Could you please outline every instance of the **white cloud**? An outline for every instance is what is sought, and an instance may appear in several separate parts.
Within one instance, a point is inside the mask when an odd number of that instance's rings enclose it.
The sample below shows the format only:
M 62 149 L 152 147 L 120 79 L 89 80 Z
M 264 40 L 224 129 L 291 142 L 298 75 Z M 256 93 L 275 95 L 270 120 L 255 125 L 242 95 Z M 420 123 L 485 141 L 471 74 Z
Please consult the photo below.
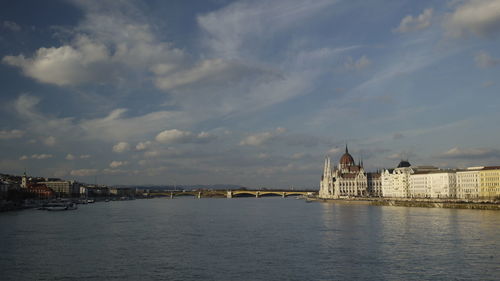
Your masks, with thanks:
M 296 160 L 304 158 L 305 154 L 306 153 L 300 152 L 298 153 L 294 153 L 291 157 L 291 159 L 295 159 Z
M 21 138 L 25 133 L 25 132 L 20 130 L 14 129 L 14 130 L 7 131 L 9 130 L 0 130 L 0 140 L 5 140 L 10 139 Z
M 80 159 L 86 159 L 91 158 L 91 155 L 85 154 L 81 155 L 80 154 Z
M 123 117 L 127 110 L 125 109 L 115 109 L 106 117 L 87 120 L 86 119 L 75 125 L 84 130 L 85 135 L 89 138 L 113 141 L 120 139 L 130 139 L 132 140 L 142 138 L 146 135 L 154 132 L 163 127 L 166 122 L 172 123 L 176 122 L 173 117 L 179 116 L 175 120 L 181 120 L 181 122 L 189 122 L 190 120 L 188 116 L 181 119 L 182 114 L 174 113 L 166 111 L 162 111 L 152 112 L 141 116 L 129 117 Z
M 122 153 L 127 151 L 130 150 L 130 145 L 126 142 L 120 142 L 116 144 L 115 144 L 112 149 L 114 153 Z
M 338 147 L 333 147 L 335 148 L 331 148 L 328 152 L 330 154 L 337 154 L 341 152 L 342 152 L 342 148 Z
M 183 131 L 175 129 L 170 129 L 172 130 L 166 130 L 161 132 L 157 135 L 155 139 L 159 142 L 162 143 L 173 143 L 185 141 L 189 139 L 192 135 L 192 133 L 187 131 Z
M 500 151 L 496 150 L 497 149 L 483 148 L 461 148 L 457 146 L 448 150 L 441 155 L 442 157 L 447 158 L 470 158 L 474 159 L 478 158 L 499 157 L 500 157 Z
M 70 175 L 79 177 L 83 177 L 97 175 L 99 172 L 99 170 L 95 169 L 78 169 L 76 170 L 72 170 L 70 173 Z
M 244 139 L 240 141 L 240 145 L 245 146 L 259 146 L 267 143 L 277 136 L 282 134 L 286 132 L 285 128 L 278 127 L 275 131 L 268 132 L 264 132 L 247 136 Z
M 166 130 L 161 132 L 156 136 L 155 140 L 160 143 L 166 144 L 179 143 L 206 143 L 216 139 L 216 136 L 210 133 L 206 132 L 201 132 L 197 134 L 189 131 L 183 131 L 176 129 L 172 129 L 170 130 Z
M 144 142 L 139 142 L 136 146 L 136 150 L 140 151 L 148 149 L 151 146 L 152 142 L 150 141 L 146 141 Z
M 289 29 L 299 25 L 304 20 L 311 17 L 331 5 L 338 1 L 322 0 L 309 1 L 295 0 L 288 0 L 286 1 L 240 1 L 234 2 L 219 10 L 201 15 L 197 18 L 200 28 L 204 31 L 205 43 L 213 53 L 220 57 L 231 58 L 240 58 L 258 50 L 259 46 L 256 46 L 261 39 L 266 42 L 265 38 L 270 37 L 281 31 Z M 268 45 L 260 46 L 264 48 Z
M 413 17 L 412 15 L 408 15 L 404 17 L 401 21 L 399 26 L 392 31 L 396 32 L 404 33 L 408 32 L 420 30 L 429 27 L 431 24 L 432 17 L 433 13 L 433 9 L 432 8 L 428 8 L 423 11 L 420 15 Z
M 497 66 L 499 63 L 500 65 L 500 59 L 495 58 L 491 56 L 491 55 L 484 51 L 479 51 L 475 56 L 475 62 L 478 67 L 483 68 L 489 68 Z
M 24 155 L 20 157 L 19 160 L 26 160 L 30 158 L 26 155 Z
M 369 59 L 364 55 L 357 60 L 354 60 L 353 58 L 349 56 L 344 63 L 344 68 L 348 70 L 355 70 L 357 71 L 362 70 L 366 68 L 372 64 L 371 60 Z
M 52 136 L 48 136 L 50 137 L 47 137 L 43 139 L 43 143 L 47 146 L 54 146 L 56 143 L 56 138 Z
M 117 168 L 128 164 L 128 162 L 124 161 L 113 161 L 108 165 L 112 168 Z
M 39 160 L 48 159 L 53 157 L 53 155 L 49 154 L 33 154 L 32 156 L 31 154 L 31 159 L 35 159 Z
M 134 10 L 131 4 L 122 1 L 112 4 L 94 2 L 90 4 L 81 2 L 74 2 L 84 10 L 84 19 L 78 26 L 68 31 L 74 38 L 66 44 L 58 47 L 40 48 L 30 58 L 23 55 L 11 56 L 5 56 L 2 61 L 7 64 L 18 67 L 22 70 L 25 75 L 41 82 L 64 86 L 88 83 L 101 83 L 126 81 L 128 77 L 134 77 L 130 73 L 141 73 L 145 74 L 152 69 L 165 70 L 164 64 L 174 68 L 184 60 L 184 55 L 183 51 L 171 47 L 169 43 L 159 41 L 154 34 L 150 25 L 136 15 L 127 14 L 127 10 Z
M 3 21 L 2 26 L 3 28 L 16 32 L 21 31 L 22 29 L 20 25 L 14 22 L 10 21 Z
M 171 124 L 188 125 L 192 123 L 192 113 L 161 111 L 152 112 L 144 115 L 129 117 L 124 116 L 127 110 L 122 108 L 113 110 L 106 116 L 100 118 L 77 120 L 74 118 L 59 118 L 49 115 L 42 114 L 36 107 L 41 100 L 33 95 L 23 94 L 18 97 L 13 106 L 19 117 L 25 120 L 25 125 L 29 131 L 40 135 L 44 135 L 49 131 L 55 137 L 67 139 L 72 138 L 91 140 L 116 141 L 125 139 L 133 141 L 143 138 L 146 135 L 156 132 L 167 123 Z
M 267 159 L 271 156 L 269 154 L 265 153 L 261 153 L 257 155 L 257 158 L 260 159 Z
M 165 76 L 158 76 L 155 80 L 155 85 L 160 89 L 167 90 L 198 83 L 203 83 L 204 88 L 209 84 L 214 84 L 227 83 L 227 81 L 237 80 L 243 77 L 254 75 L 265 74 L 270 73 L 270 71 L 261 67 L 253 66 L 239 62 L 233 61 L 227 61 L 220 59 L 203 60 L 203 61 L 189 69 L 173 73 L 169 73 Z
M 102 170 L 102 173 L 108 175 L 116 175 L 130 173 L 129 171 L 120 169 L 109 169 L 107 168 Z
M 471 0 L 467 1 L 460 1 L 454 12 L 447 16 L 444 25 L 447 30 L 449 35 L 456 37 L 461 37 L 469 35 L 475 35 L 481 37 L 490 37 L 494 36 L 500 32 L 500 0 Z
M 71 154 L 67 154 L 65 158 L 67 160 L 74 160 L 75 158 L 75 156 Z

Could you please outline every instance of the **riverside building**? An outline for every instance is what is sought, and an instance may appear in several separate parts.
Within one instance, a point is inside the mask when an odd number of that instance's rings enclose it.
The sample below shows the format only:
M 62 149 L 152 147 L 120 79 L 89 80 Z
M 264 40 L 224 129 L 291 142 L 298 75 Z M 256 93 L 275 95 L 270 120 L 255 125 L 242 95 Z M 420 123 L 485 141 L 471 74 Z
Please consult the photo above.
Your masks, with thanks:
M 432 166 L 412 166 L 409 162 L 404 160 L 400 161 L 397 167 L 393 169 L 385 169 L 380 172 L 370 173 L 365 173 L 362 162 L 356 165 L 346 146 L 346 150 L 340 159 L 338 166 L 332 166 L 329 157 L 325 158 L 324 170 L 320 183 L 319 197 L 324 199 L 363 196 L 398 198 L 439 198 L 462 199 L 500 199 L 500 166 L 478 167 L 470 167 L 464 170 L 456 170 L 442 169 Z
M 381 178 L 381 182 L 382 196 L 385 197 L 406 198 L 410 197 L 410 175 L 415 172 L 410 163 L 407 161 L 402 160 L 395 169 L 385 169 L 382 173 Z
M 349 153 L 346 145 L 345 152 L 340 159 L 338 165 L 332 168 L 329 156 L 325 158 L 324 171 L 320 183 L 319 197 L 327 199 L 328 198 L 334 199 L 335 198 L 361 196 L 368 196 L 367 188 L 368 186 L 367 177 L 361 161 L 357 166 L 353 158 Z
M 500 198 L 500 166 L 492 166 L 488 167 L 485 167 L 479 171 L 480 184 L 479 193 L 480 191 L 479 197 L 487 199 Z

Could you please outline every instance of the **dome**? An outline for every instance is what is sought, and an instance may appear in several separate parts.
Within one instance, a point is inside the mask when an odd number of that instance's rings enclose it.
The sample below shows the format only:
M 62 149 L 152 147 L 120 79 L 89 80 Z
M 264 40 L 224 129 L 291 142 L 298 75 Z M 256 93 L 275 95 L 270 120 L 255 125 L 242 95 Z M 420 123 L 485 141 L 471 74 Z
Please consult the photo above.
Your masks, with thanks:
M 346 145 L 346 150 L 342 157 L 340 159 L 339 164 L 343 166 L 351 166 L 355 165 L 354 159 L 353 158 L 348 152 L 347 146 Z
M 401 161 L 398 165 L 397 168 L 399 168 L 410 167 L 411 165 L 408 161 L 402 160 Z

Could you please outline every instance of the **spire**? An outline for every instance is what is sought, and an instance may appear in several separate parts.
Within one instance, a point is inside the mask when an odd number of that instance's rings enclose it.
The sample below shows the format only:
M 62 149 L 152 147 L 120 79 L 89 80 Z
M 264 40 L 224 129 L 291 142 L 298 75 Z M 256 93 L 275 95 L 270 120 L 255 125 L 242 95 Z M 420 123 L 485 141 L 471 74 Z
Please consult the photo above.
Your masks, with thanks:
M 346 153 L 348 153 L 348 147 L 346 142 L 345 154 Z

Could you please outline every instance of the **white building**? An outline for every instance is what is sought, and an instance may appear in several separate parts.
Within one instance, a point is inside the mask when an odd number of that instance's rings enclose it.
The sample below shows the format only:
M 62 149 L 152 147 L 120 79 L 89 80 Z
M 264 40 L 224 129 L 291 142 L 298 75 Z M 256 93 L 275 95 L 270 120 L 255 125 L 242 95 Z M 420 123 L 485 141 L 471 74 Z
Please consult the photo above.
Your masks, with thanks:
M 430 197 L 433 198 L 457 198 L 456 185 L 456 173 L 453 171 L 444 171 L 437 173 L 431 173 L 429 174 L 431 182 Z
M 411 175 L 410 178 L 410 197 L 415 198 L 426 198 L 430 197 L 431 189 L 431 181 L 429 177 L 429 172 L 415 172 L 417 173 Z
M 480 195 L 480 170 L 485 167 L 470 167 L 463 171 L 457 171 L 456 175 L 457 187 L 457 198 L 470 199 L 478 198 Z
M 340 159 L 339 166 L 332 169 L 329 157 L 325 159 L 324 171 L 320 183 L 319 198 L 338 198 L 342 197 L 365 196 L 367 195 L 367 178 L 363 167 L 361 163 L 356 165 L 352 156 L 349 154 L 347 146 L 344 154 Z
M 386 197 L 405 198 L 410 197 L 410 190 L 409 192 L 410 184 L 410 175 L 414 173 L 414 169 L 412 169 L 411 164 L 407 161 L 402 160 L 394 170 L 385 169 L 382 173 L 381 177 L 382 191 L 382 196 Z
M 74 181 L 67 181 L 57 180 L 55 181 L 49 181 L 39 182 L 39 184 L 43 184 L 45 185 L 52 190 L 58 195 L 68 196 L 75 195 L 76 195 L 80 193 L 80 184 Z

